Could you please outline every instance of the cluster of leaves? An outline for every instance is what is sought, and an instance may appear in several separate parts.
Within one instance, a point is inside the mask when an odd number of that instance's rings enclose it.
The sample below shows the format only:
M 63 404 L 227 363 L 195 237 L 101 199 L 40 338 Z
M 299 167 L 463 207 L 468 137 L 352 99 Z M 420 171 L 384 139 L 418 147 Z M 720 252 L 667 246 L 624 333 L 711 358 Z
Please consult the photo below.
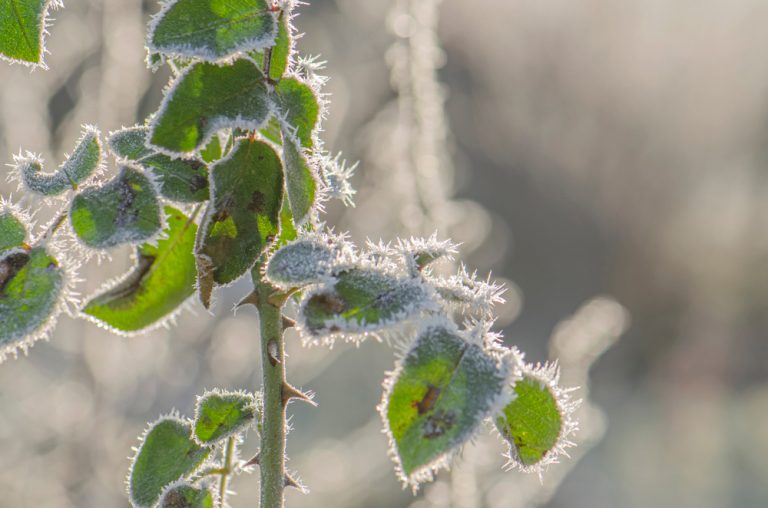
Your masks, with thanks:
M 226 477 L 253 470 L 248 462 L 239 460 L 236 447 L 244 440 L 248 430 L 260 421 L 261 407 L 260 396 L 244 392 L 228 392 L 213 390 L 198 398 L 193 420 L 184 419 L 176 414 L 165 416 L 150 424 L 141 439 L 142 443 L 136 452 L 127 481 L 129 497 L 133 506 L 147 508 L 158 506 L 162 508 L 214 508 L 223 494 L 213 488 L 212 476 Z
M 428 478 L 471 438 L 484 420 L 492 421 L 509 444 L 509 465 L 524 471 L 539 471 L 554 460 L 570 444 L 567 438 L 577 427 L 571 416 L 578 403 L 571 401 L 567 391 L 557 387 L 557 367 L 527 365 L 519 351 L 501 346 L 498 335 L 490 331 L 493 304 L 501 302 L 502 287 L 478 279 L 461 268 L 458 274 L 446 278 L 432 272 L 432 263 L 457 251 L 452 244 L 435 238 L 400 241 L 395 247 L 369 244 L 367 251 L 359 252 L 344 237 L 312 233 L 282 247 L 270 257 L 264 275 L 276 286 L 301 293 L 297 325 L 306 342 L 330 344 L 338 338 L 357 342 L 372 334 L 403 345 L 404 353 L 384 383 L 384 393 L 379 409 L 401 481 L 414 487 Z M 463 317 L 463 328 L 455 322 Z
M 326 198 L 350 199 L 349 170 L 326 152 L 318 135 L 326 107 L 316 60 L 296 58 L 291 23 L 295 1 L 239 0 L 171 0 L 152 18 L 147 39 L 149 67 L 168 64 L 174 72 L 159 109 L 144 123 L 109 133 L 105 147 L 97 130 L 87 126 L 74 151 L 53 174 L 43 173 L 43 161 L 31 152 L 16 157 L 13 175 L 26 195 L 36 195 L 60 207 L 59 213 L 37 238 L 30 238 L 30 217 L 3 201 L 0 211 L 0 357 L 28 346 L 47 334 L 68 298 L 77 262 L 60 252 L 74 252 L 86 258 L 126 244 L 135 246 L 135 267 L 77 306 L 79 315 L 118 333 L 137 333 L 165 323 L 195 296 L 209 308 L 214 290 L 249 274 L 257 286 L 269 285 L 274 294 L 299 300 L 296 324 L 307 344 L 331 344 L 338 339 L 357 341 L 371 335 L 393 339 L 403 345 L 403 354 L 384 383 L 384 394 L 379 407 L 401 481 L 415 487 L 448 461 L 487 419 L 509 443 L 509 464 L 525 471 L 538 471 L 559 457 L 576 425 L 570 417 L 576 404 L 557 383 L 557 367 L 527 365 L 518 350 L 505 348 L 491 330 L 493 305 L 501 301 L 501 288 L 462 269 L 448 278 L 435 274 L 432 263 L 455 254 L 455 245 L 432 238 L 401 241 L 395 246 L 370 244 L 361 252 L 342 236 L 325 233 L 318 215 Z M 138 507 L 223 505 L 228 477 L 256 462 L 237 463 L 237 448 L 248 426 L 261 421 L 258 395 L 212 392 L 201 397 L 193 422 L 169 415 L 150 426 L 132 464 L 128 483 L 131 502 Z M 108 152 L 118 168 L 113 178 L 106 177 Z M 212 477 L 219 476 L 219 492 L 214 492 Z M 290 386 L 283 381 L 283 400 Z

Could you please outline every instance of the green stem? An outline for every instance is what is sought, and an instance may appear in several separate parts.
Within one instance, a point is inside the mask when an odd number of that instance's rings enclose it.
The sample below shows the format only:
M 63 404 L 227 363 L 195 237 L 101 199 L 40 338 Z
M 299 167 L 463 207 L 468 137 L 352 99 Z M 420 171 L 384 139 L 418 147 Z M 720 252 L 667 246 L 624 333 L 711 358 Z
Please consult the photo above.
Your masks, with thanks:
M 229 475 L 232 471 L 232 463 L 234 455 L 235 438 L 234 436 L 228 438 L 224 456 L 224 466 L 221 472 L 221 477 L 219 485 L 219 494 L 220 508 L 225 508 L 226 504 L 226 495 Z
M 285 381 L 285 368 L 284 361 L 282 307 L 285 299 L 277 297 L 275 290 L 264 281 L 254 280 L 258 298 L 257 307 L 260 319 L 261 339 L 261 353 L 263 376 L 263 414 L 260 459 L 261 493 L 260 508 L 282 508 L 283 504 L 286 423 L 282 392 Z

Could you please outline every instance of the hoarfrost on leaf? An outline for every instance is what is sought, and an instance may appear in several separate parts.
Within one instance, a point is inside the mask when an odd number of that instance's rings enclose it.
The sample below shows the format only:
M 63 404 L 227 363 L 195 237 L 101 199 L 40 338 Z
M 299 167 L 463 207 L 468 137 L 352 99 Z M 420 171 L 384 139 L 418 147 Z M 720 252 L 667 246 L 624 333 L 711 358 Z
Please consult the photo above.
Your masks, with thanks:
M 148 178 L 134 168 L 124 166 L 116 178 L 100 187 L 88 187 L 75 196 L 70 206 L 69 216 L 73 229 L 80 240 L 87 246 L 93 248 L 105 249 L 125 243 L 144 241 L 150 238 L 160 230 L 161 224 L 160 209 L 153 185 Z
M 423 325 L 411 347 L 384 383 L 385 391 L 379 409 L 390 443 L 398 474 L 403 482 L 415 488 L 420 482 L 431 479 L 434 470 L 447 464 L 448 460 L 477 430 L 481 423 L 497 405 L 504 392 L 504 385 L 509 375 L 507 364 L 487 352 L 478 344 L 468 341 L 448 319 L 438 318 Z

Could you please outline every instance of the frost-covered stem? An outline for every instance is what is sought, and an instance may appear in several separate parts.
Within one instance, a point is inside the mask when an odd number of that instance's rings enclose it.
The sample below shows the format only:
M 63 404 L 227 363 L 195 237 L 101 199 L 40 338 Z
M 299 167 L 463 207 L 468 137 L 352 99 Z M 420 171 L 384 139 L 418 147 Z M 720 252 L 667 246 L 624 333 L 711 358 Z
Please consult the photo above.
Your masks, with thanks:
M 45 233 L 40 239 L 41 242 L 44 242 L 50 239 L 64 222 L 67 217 L 67 213 L 63 212 L 56 218 Z
M 232 470 L 232 464 L 234 456 L 235 438 L 234 436 L 228 438 L 224 455 L 224 466 L 221 473 L 221 477 L 219 485 L 219 496 L 220 508 L 225 508 L 226 504 L 226 496 L 229 476 Z
M 260 458 L 261 496 L 260 508 L 281 508 L 283 503 L 286 424 L 285 419 L 285 408 L 282 395 L 285 378 L 282 309 L 285 299 L 272 286 L 261 280 L 255 280 L 261 335 L 261 355 L 263 375 L 263 408 Z

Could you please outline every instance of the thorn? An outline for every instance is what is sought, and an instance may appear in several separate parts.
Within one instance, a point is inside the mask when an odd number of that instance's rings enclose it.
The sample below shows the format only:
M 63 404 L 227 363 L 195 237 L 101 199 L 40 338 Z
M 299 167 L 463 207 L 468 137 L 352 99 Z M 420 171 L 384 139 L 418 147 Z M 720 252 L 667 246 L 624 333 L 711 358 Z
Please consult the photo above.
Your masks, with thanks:
M 259 302 L 259 298 L 257 293 L 254 291 L 247 295 L 241 300 L 237 303 L 236 308 L 239 308 L 245 305 L 250 304 L 258 307 Z
M 272 339 L 268 342 L 267 346 L 270 364 L 274 366 L 281 363 L 278 357 L 278 345 L 276 339 Z
M 295 488 L 304 493 L 306 492 L 306 488 L 289 474 L 285 472 L 284 481 L 284 487 L 289 488 Z
M 302 392 L 288 383 L 284 381 L 282 388 L 282 402 L 283 406 L 286 406 L 290 400 L 295 399 L 303 401 L 317 407 L 317 403 L 314 401 L 312 396 L 303 392 Z
M 297 326 L 296 325 L 296 321 L 288 317 L 284 316 L 282 318 L 282 327 L 285 329 L 293 327 Z
M 242 467 L 249 467 L 251 466 L 260 465 L 260 452 L 259 452 L 251 459 L 245 463 L 244 463 Z

